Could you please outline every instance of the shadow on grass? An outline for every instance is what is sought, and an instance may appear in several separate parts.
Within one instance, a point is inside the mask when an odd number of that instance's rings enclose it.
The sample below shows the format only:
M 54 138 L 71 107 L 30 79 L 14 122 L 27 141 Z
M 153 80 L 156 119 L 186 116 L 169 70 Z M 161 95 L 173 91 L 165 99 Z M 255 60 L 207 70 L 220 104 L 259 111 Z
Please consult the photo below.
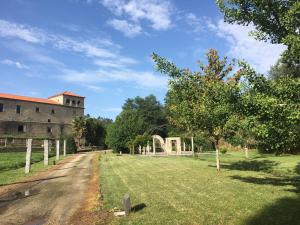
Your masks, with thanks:
M 273 167 L 280 165 L 279 164 L 279 162 L 272 161 L 268 160 L 252 160 L 246 161 L 239 161 L 228 164 L 222 164 L 221 167 L 226 169 L 233 170 L 252 171 L 273 172 Z
M 136 212 L 140 211 L 146 207 L 146 204 L 142 203 L 140 204 L 138 204 L 132 207 L 131 210 L 132 212 Z
M 293 197 L 285 197 L 278 200 L 262 209 L 255 215 L 247 219 L 244 224 L 249 225 L 263 225 L 267 224 L 278 225 L 300 225 L 300 164 L 299 162 L 295 168 L 295 172 L 299 175 L 289 178 L 276 177 L 264 178 L 250 177 L 232 176 L 231 178 L 242 181 L 243 182 L 256 184 L 261 185 L 287 186 L 293 186 L 293 188 L 285 189 L 285 191 L 291 191 L 297 194 Z

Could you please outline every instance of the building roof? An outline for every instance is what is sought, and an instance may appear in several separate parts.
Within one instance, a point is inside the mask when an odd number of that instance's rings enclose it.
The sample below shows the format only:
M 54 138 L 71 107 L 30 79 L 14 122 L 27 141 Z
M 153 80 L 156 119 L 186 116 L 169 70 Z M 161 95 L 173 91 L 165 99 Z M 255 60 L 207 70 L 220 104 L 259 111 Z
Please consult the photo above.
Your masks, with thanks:
M 50 98 L 56 97 L 57 96 L 64 95 L 78 97 L 84 98 L 84 97 L 69 91 L 64 91 L 66 92 L 59 93 L 53 96 L 49 97 Z
M 17 100 L 33 102 L 41 103 L 50 104 L 60 105 L 61 104 L 56 101 L 48 99 L 38 98 L 23 96 L 16 95 L 10 94 L 0 93 L 0 98 L 10 99 Z

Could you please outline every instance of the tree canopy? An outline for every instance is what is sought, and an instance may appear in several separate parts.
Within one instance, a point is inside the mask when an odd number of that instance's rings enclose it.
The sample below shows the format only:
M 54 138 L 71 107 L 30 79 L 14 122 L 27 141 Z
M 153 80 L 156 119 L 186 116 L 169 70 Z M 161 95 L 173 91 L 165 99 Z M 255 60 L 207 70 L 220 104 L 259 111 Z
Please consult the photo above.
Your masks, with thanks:
M 283 44 L 287 46 L 287 50 L 284 52 L 283 57 L 284 62 L 288 64 L 288 66 L 295 66 L 300 64 L 300 29 L 299 31 L 300 24 L 300 2 L 297 0 L 276 0 L 270 1 L 246 0 L 217 0 L 217 3 L 220 9 L 224 14 L 226 22 L 247 25 L 252 24 L 255 26 L 256 30 L 251 33 L 259 40 L 271 41 L 271 43 Z
M 163 136 L 167 135 L 166 134 L 166 130 L 162 125 L 166 124 L 167 120 L 166 122 L 164 107 L 159 103 L 154 95 L 149 95 L 144 98 L 138 97 L 131 99 L 127 99 L 122 108 L 122 112 L 118 115 L 114 123 L 108 126 L 106 142 L 108 145 L 116 151 L 128 151 L 128 144 L 130 141 L 134 141 L 137 135 L 142 135 L 146 133 L 151 133 L 151 131 L 155 130 L 155 132 Z

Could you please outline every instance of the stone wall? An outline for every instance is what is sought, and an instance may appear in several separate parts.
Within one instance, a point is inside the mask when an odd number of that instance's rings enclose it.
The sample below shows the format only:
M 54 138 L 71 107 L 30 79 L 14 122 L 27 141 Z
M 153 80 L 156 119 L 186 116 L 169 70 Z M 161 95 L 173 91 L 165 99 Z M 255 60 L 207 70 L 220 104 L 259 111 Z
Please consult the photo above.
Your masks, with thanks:
M 70 134 L 72 130 L 71 125 L 72 120 L 76 117 L 83 116 L 84 114 L 84 108 L 81 106 L 59 105 L 24 101 L 0 98 L 0 103 L 4 104 L 4 108 L 3 112 L 0 112 L 0 136 L 30 137 L 44 137 L 55 138 L 66 135 Z M 17 105 L 21 106 L 20 115 L 16 111 L 16 107 Z M 24 130 L 20 132 L 20 126 L 23 126 Z

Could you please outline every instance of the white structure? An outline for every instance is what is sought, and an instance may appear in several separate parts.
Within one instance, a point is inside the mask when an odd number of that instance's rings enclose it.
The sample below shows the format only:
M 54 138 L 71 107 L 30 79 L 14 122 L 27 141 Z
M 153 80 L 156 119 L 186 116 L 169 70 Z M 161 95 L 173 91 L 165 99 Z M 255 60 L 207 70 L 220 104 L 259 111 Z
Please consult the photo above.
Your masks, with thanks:
M 158 135 L 154 135 L 152 136 L 153 140 L 153 149 L 152 153 L 155 154 L 157 154 L 157 149 L 156 151 L 157 143 L 158 143 L 164 154 L 171 155 L 180 155 L 184 153 L 184 154 L 188 154 L 191 152 L 186 152 L 185 149 L 185 142 L 183 148 L 184 148 L 184 152 L 182 152 L 182 147 L 181 138 L 179 137 L 169 137 L 164 139 Z

